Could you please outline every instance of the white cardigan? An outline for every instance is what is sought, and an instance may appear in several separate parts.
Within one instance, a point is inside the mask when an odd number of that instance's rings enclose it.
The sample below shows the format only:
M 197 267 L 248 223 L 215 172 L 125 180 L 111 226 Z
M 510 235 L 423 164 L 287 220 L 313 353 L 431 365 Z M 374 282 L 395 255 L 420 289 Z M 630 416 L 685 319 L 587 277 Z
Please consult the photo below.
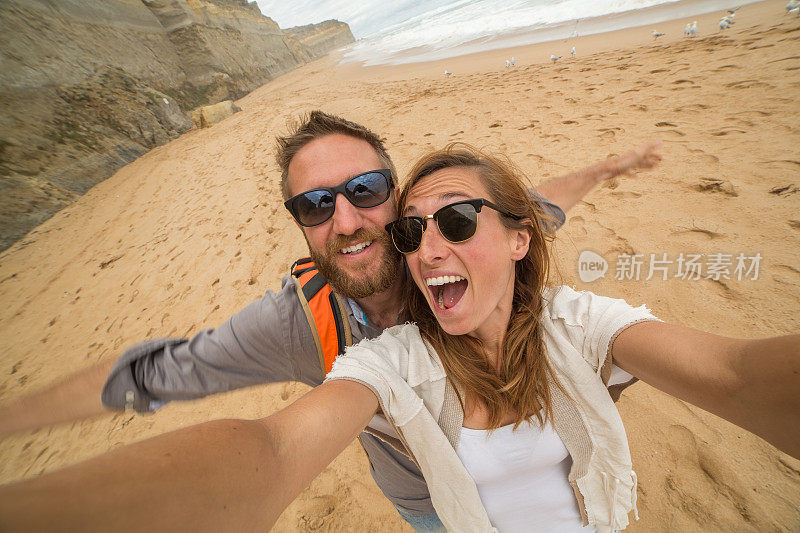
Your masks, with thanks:
M 601 533 L 626 528 L 630 510 L 636 511 L 636 476 L 632 469 L 629 447 L 622 421 L 606 386 L 611 368 L 611 346 L 617 334 L 630 325 L 646 320 L 657 320 L 646 307 L 633 308 L 624 301 L 559 287 L 543 291 L 546 304 L 542 318 L 547 356 L 556 376 L 568 396 L 552 386 L 553 426 L 569 452 L 573 463 L 568 479 L 574 490 L 584 523 L 594 525 Z M 378 434 L 416 461 L 425 478 L 438 516 L 449 531 L 495 531 L 481 503 L 476 486 L 455 453 L 464 415 L 437 354 L 422 338 L 416 325 L 405 324 L 388 329 L 380 336 L 351 347 L 335 361 L 327 380 L 346 379 L 363 383 L 376 393 L 383 413 L 400 437 Z

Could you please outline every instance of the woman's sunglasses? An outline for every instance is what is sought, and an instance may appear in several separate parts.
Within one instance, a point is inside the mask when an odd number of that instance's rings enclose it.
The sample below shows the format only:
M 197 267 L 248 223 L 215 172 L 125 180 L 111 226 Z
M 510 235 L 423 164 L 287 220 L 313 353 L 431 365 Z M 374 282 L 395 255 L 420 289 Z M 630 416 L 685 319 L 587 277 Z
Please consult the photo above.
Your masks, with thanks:
M 441 208 L 431 215 L 421 216 L 406 216 L 386 225 L 386 229 L 390 234 L 397 250 L 406 255 L 417 251 L 421 245 L 422 237 L 427 225 L 427 219 L 432 219 L 436 221 L 440 234 L 448 241 L 454 243 L 461 243 L 471 238 L 475 234 L 477 227 L 477 213 L 481 212 L 483 205 L 495 210 L 503 215 L 519 221 L 522 217 L 508 213 L 489 201 L 481 198 L 456 202 L 445 206 Z
M 374 207 L 386 201 L 389 197 L 392 187 L 392 177 L 390 169 L 377 169 L 357 175 L 334 187 L 313 189 L 297 195 L 286 201 L 284 205 L 299 224 L 307 227 L 319 225 L 331 218 L 334 213 L 336 194 L 343 194 L 353 206 L 360 208 L 369 208 Z

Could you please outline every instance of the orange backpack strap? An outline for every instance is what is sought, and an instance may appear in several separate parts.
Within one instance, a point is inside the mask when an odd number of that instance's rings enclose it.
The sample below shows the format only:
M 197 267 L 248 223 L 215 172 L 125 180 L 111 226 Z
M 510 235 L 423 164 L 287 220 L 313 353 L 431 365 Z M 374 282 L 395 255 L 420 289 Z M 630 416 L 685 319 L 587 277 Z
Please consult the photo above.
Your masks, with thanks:
M 292 265 L 291 274 L 297 281 L 296 285 L 298 297 L 308 320 L 318 353 L 321 368 L 327 373 L 331 370 L 333 362 L 339 354 L 343 353 L 346 347 L 352 344 L 352 336 L 344 302 L 342 298 L 333 291 L 325 279 L 318 271 L 311 258 L 303 258 L 298 260 Z

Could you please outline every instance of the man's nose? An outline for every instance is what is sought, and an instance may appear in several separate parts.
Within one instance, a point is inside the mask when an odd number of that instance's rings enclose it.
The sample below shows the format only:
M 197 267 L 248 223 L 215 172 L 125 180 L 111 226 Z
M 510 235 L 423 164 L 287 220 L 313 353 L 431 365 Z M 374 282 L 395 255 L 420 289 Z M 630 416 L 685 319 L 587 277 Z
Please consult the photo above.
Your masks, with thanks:
M 351 235 L 363 226 L 363 216 L 359 208 L 353 206 L 347 198 L 342 194 L 337 194 L 335 201 L 335 208 L 333 216 L 333 231 L 338 234 L 343 235 Z
M 443 238 L 435 221 L 431 219 L 429 219 L 422 237 L 421 243 L 417 252 L 421 261 L 427 264 L 435 264 L 446 258 L 449 253 L 449 242 Z

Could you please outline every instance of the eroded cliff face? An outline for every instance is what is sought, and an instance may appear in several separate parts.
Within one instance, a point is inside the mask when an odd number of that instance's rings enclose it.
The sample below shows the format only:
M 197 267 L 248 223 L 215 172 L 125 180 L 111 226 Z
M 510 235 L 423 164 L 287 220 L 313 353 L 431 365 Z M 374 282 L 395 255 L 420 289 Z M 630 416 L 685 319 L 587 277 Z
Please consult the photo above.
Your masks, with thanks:
M 295 27 L 284 31 L 291 35 L 299 41 L 303 47 L 311 53 L 313 58 L 319 57 L 326 54 L 329 51 L 353 42 L 355 40 L 348 25 L 339 21 L 333 20 L 329 20 L 321 23 Z
M 0 251 L 122 166 L 193 127 L 184 112 L 196 106 L 239 97 L 275 77 L 354 40 L 348 26 L 335 20 L 286 32 L 246 0 L 3 0 L 0 4 Z

